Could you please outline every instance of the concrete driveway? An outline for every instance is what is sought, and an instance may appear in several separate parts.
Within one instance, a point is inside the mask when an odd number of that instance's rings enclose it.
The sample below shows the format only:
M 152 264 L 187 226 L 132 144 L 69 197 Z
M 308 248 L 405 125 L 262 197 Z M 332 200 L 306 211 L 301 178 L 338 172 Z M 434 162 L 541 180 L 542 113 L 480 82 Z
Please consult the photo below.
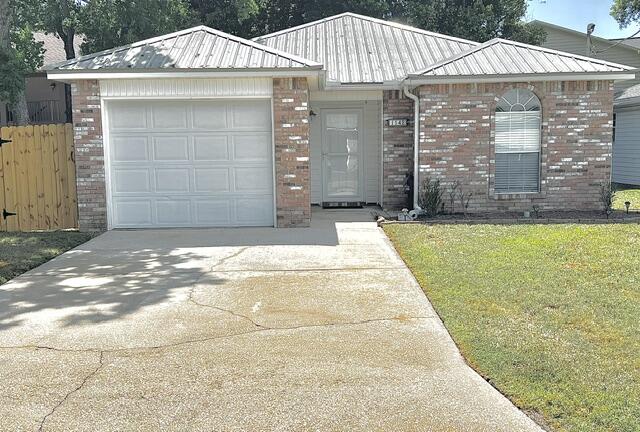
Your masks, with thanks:
M 465 364 L 445 329 L 412 276 L 366 211 L 317 211 L 310 229 L 224 229 L 109 232 L 0 287 L 0 430 L 85 430 L 98 431 L 159 430 L 403 431 L 540 431 L 537 426 Z

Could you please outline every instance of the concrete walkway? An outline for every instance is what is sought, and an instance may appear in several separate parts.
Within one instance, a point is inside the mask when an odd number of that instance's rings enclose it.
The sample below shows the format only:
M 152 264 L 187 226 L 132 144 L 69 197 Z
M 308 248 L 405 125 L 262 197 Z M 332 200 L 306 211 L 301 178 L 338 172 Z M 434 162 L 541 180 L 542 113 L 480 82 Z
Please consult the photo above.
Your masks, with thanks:
M 76 430 L 109 431 L 147 430 L 410 431 L 541 431 L 536 425 L 467 366 L 415 280 L 366 211 L 316 211 L 312 228 L 289 230 L 263 229 L 224 229 L 109 232 L 0 287 L 0 430 Z

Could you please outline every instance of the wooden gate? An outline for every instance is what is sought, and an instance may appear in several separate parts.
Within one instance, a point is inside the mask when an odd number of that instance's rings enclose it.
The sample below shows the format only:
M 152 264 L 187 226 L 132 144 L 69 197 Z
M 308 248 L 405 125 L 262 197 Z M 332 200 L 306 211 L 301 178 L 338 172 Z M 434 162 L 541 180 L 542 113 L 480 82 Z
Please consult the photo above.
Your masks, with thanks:
M 71 124 L 53 124 L 49 125 L 35 125 L 16 127 L 4 127 L 0 129 L 0 212 L 0 231 L 23 231 L 77 228 L 77 205 L 75 163 L 73 148 L 73 129 Z

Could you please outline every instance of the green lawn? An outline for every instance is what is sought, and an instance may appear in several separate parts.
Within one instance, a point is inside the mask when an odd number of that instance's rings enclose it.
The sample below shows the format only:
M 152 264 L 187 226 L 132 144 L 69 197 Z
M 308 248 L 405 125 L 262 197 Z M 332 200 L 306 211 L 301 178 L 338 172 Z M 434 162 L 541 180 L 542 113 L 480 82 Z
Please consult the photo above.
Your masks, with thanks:
M 615 197 L 613 205 L 614 209 L 625 210 L 624 202 L 628 201 L 631 203 L 630 208 L 632 210 L 640 211 L 640 187 L 635 188 L 629 187 L 617 191 Z
M 64 231 L 55 232 L 25 233 L 14 233 L 0 232 L 0 285 L 14 277 L 49 260 L 58 255 L 90 239 L 92 234 Z
M 515 404 L 536 417 L 542 416 L 546 424 L 556 431 L 640 431 L 640 225 L 516 225 L 512 226 L 474 225 L 386 225 L 384 229 L 413 272 L 471 366 L 511 399 Z

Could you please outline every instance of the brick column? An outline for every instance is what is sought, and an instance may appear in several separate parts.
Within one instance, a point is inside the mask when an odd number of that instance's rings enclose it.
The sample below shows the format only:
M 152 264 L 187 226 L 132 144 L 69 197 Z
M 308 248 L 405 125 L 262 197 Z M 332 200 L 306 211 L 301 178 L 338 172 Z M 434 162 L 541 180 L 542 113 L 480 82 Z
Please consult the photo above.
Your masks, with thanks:
M 273 80 L 273 90 L 276 184 L 276 211 L 278 227 L 309 227 L 311 215 L 310 202 L 309 136 L 308 109 L 308 86 L 306 78 L 283 78 Z
M 99 83 L 95 80 L 82 80 L 71 83 L 74 139 L 76 163 L 77 190 L 79 218 L 79 228 L 83 231 L 101 231 L 107 229 L 107 216 L 104 157 Z
M 404 190 L 404 185 L 407 173 L 413 172 L 413 146 L 414 142 L 413 133 L 414 103 L 411 99 L 404 97 L 401 91 L 384 91 L 383 96 L 383 203 L 384 209 L 400 209 L 407 206 L 407 196 Z M 403 118 L 410 119 L 409 125 L 402 127 L 388 127 L 388 119 L 401 119 Z

